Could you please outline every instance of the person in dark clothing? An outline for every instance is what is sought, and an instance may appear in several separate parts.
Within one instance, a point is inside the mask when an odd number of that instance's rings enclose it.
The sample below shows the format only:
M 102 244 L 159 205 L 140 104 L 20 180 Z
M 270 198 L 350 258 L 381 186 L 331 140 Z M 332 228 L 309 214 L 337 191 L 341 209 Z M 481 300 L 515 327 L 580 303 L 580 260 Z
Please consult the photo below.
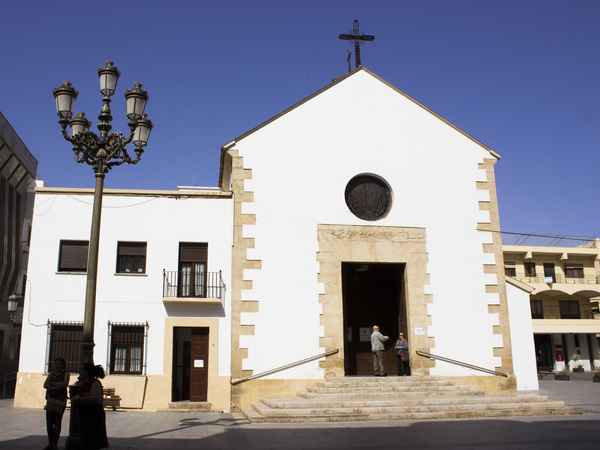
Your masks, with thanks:
M 70 400 L 79 406 L 80 424 L 81 448 L 88 450 L 98 450 L 109 446 L 107 438 L 105 413 L 103 404 L 102 385 L 99 379 L 104 378 L 104 370 L 100 365 L 85 364 L 80 373 L 78 381 L 79 393 Z
M 67 395 L 67 388 L 69 381 L 69 375 L 66 371 L 66 363 L 63 358 L 59 357 L 54 360 L 53 366 L 45 381 L 43 386 L 46 391 L 46 405 L 45 405 L 48 442 L 47 450 L 56 450 L 58 447 L 58 443 L 61 431 L 62 418 L 66 407 Z
M 409 376 L 410 374 L 409 354 L 408 343 L 403 334 L 404 333 L 400 333 L 395 345 L 396 356 L 397 358 L 398 375 L 403 376 Z

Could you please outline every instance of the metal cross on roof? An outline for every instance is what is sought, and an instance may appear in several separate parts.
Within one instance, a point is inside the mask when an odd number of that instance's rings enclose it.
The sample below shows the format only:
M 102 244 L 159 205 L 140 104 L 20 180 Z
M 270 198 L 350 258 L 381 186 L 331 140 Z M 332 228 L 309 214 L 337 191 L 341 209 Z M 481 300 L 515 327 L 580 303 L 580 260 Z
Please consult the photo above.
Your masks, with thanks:
M 359 21 L 354 19 L 353 24 L 352 34 L 340 34 L 338 39 L 345 40 L 349 40 L 354 41 L 355 64 L 356 68 L 360 67 L 362 65 L 361 60 L 360 45 L 362 41 L 373 41 L 375 38 L 375 36 L 371 35 L 360 34 L 359 27 Z

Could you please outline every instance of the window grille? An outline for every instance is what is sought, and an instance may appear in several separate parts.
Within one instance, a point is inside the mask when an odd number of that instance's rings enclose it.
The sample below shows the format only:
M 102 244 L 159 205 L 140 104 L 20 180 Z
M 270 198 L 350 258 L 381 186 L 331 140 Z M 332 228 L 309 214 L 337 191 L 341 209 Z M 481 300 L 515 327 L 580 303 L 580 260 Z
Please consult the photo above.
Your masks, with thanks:
M 388 213 L 391 207 L 392 197 L 392 192 L 388 183 L 382 178 L 373 174 L 361 174 L 352 178 L 348 183 L 345 190 L 345 200 L 348 207 L 353 214 L 359 218 L 365 220 L 374 221 L 382 218 Z
M 60 240 L 58 271 L 61 272 L 86 272 L 87 266 L 88 241 L 78 241 Z
M 106 362 L 111 374 L 133 374 L 138 375 L 145 374 L 146 368 L 146 352 L 148 323 L 114 323 L 108 322 L 109 360 Z
M 52 322 L 48 321 L 48 341 L 46 365 L 46 372 L 52 371 L 54 361 L 57 357 L 61 357 L 65 359 L 67 372 L 79 372 L 80 360 L 81 343 L 83 332 L 83 324 L 80 322 Z
M 117 249 L 117 273 L 146 273 L 146 258 L 147 242 L 118 242 Z

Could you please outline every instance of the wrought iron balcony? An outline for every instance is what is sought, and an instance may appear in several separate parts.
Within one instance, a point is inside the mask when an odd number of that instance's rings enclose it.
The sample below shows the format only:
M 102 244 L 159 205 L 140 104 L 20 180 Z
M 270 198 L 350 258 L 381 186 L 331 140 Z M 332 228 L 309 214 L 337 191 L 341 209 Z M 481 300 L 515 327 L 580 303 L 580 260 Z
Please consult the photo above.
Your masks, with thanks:
M 222 272 L 203 272 L 193 273 L 184 270 L 174 271 L 163 270 L 163 298 L 203 298 L 218 299 L 222 300 L 225 292 L 225 284 L 222 278 Z

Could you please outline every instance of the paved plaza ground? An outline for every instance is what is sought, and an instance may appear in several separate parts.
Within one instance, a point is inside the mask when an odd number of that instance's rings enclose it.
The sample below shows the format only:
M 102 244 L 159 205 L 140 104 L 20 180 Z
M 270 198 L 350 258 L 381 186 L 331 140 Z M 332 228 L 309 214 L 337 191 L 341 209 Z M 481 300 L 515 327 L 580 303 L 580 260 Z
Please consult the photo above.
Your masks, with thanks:
M 564 400 L 585 410 L 583 415 L 564 417 L 510 418 L 482 420 L 458 420 L 411 422 L 288 425 L 250 424 L 243 419 L 224 414 L 208 413 L 148 413 L 129 411 L 107 412 L 107 426 L 112 449 L 359 449 L 495 449 L 499 450 L 526 449 L 600 449 L 600 385 L 587 379 L 567 381 L 542 380 L 541 391 L 555 398 Z M 12 408 L 10 401 L 0 401 L 0 449 L 42 449 L 46 444 L 43 411 Z M 63 437 L 68 430 L 68 412 L 63 421 Z

